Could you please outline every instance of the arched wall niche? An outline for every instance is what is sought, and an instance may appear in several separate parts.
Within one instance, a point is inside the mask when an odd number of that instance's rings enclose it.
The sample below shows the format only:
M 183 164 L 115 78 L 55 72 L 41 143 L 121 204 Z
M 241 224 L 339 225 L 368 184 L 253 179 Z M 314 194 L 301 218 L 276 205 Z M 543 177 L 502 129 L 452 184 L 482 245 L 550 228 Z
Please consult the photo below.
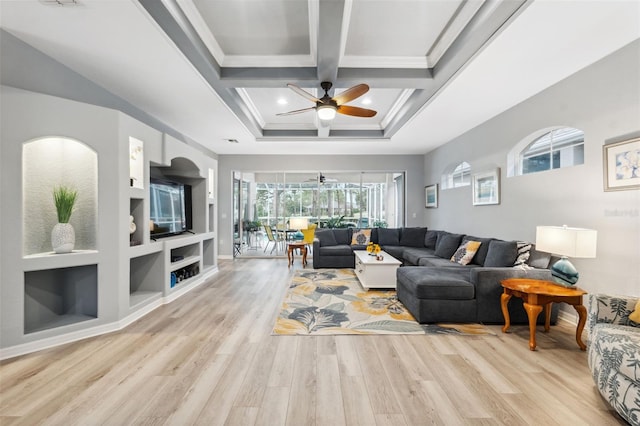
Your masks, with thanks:
M 97 250 L 98 198 L 98 160 L 96 151 L 81 141 L 66 137 L 56 136 L 46 136 L 23 143 L 22 156 L 23 226 L 23 256 L 52 252 L 51 241 L 51 230 L 58 220 L 53 200 L 53 188 L 62 185 L 70 187 L 78 191 L 78 197 L 70 221 L 75 231 L 75 250 Z

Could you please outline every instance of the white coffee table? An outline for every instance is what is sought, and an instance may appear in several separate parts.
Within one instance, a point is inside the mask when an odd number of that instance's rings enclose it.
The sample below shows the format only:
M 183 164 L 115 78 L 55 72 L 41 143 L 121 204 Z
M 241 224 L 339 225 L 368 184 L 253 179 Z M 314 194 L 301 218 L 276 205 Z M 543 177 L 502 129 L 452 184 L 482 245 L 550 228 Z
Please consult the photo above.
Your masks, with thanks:
M 354 251 L 355 255 L 355 272 L 363 288 L 367 290 L 371 288 L 396 288 L 396 270 L 402 263 L 386 252 L 382 251 L 378 254 L 383 256 L 383 260 L 376 260 L 376 256 L 370 256 L 368 252 L 363 250 Z

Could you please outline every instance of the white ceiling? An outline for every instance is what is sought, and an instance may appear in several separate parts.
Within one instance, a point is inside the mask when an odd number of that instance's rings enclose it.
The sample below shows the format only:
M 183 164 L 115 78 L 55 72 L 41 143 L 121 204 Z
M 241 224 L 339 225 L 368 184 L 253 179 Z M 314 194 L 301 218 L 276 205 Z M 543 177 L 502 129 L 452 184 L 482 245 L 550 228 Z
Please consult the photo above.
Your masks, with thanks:
M 223 154 L 424 154 L 640 37 L 640 2 L 635 0 L 533 1 L 486 2 L 482 0 L 333 0 L 78 0 L 78 6 L 49 6 L 42 0 L 0 1 L 0 27 L 211 150 Z M 360 82 L 371 85 L 370 92 L 348 104 L 378 110 L 375 118 L 358 118 L 339 115 L 329 126 L 322 126 L 313 112 L 279 117 L 276 113 L 309 107 L 313 104 L 285 87 L 291 81 L 318 97 L 323 94 L 318 84 L 325 79 L 335 82 L 335 94 Z M 237 139 L 239 144 L 230 144 L 226 139 Z

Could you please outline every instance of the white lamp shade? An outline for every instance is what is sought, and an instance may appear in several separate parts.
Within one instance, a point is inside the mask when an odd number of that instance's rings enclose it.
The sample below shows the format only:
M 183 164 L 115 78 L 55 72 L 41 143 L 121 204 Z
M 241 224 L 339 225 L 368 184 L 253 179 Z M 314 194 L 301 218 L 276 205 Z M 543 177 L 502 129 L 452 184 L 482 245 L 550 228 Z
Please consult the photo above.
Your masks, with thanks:
M 575 258 L 596 258 L 597 230 L 578 228 L 572 228 L 564 226 L 538 226 L 536 230 L 536 250 L 544 251 L 550 253 L 563 256 Z
M 291 229 L 295 229 L 300 230 L 309 228 L 308 227 L 308 220 L 307 218 L 297 217 L 291 217 L 289 223 L 289 228 Z
M 332 120 L 335 118 L 336 114 L 337 111 L 335 107 L 331 105 L 321 105 L 316 108 L 318 118 L 321 120 L 326 121 Z

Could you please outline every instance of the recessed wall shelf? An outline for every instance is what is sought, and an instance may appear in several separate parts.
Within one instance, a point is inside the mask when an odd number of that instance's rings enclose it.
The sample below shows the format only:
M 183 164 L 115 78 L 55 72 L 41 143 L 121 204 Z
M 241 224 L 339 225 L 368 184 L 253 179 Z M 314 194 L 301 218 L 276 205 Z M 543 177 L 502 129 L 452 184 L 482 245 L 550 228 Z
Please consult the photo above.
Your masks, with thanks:
M 38 271 L 24 272 L 24 328 L 26 334 L 65 326 L 93 319 L 98 318 L 97 275 L 97 264 L 76 267 L 51 269 Z

